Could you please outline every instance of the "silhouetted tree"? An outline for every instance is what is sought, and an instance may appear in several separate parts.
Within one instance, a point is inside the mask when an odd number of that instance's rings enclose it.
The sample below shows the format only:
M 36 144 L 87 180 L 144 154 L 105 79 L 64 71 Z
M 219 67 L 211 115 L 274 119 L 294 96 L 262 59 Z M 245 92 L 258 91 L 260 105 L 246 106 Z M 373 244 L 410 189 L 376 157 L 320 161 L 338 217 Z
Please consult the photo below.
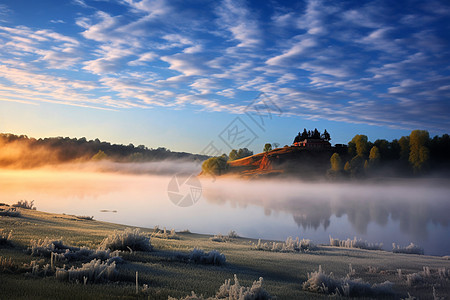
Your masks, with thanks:
M 326 129 L 325 129 L 323 134 L 322 134 L 321 138 L 326 141 L 330 141 L 331 139 L 330 135 L 327 131 Z
M 263 149 L 264 152 L 268 152 L 272 150 L 272 145 L 270 143 L 266 143 Z

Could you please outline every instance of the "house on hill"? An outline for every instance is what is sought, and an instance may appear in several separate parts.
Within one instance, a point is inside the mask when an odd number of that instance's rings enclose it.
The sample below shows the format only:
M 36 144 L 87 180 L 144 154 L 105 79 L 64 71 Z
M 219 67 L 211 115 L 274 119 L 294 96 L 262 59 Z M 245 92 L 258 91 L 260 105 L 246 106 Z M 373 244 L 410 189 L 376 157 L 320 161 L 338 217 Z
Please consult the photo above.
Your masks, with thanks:
M 331 145 L 329 141 L 331 139 L 329 133 L 325 130 L 322 135 L 316 128 L 314 131 L 307 131 L 305 127 L 303 133 L 299 132 L 297 136 L 296 136 L 292 145 L 294 147 L 300 147 L 308 149 L 322 150 L 323 149 L 331 149 Z
M 318 149 L 316 150 L 323 149 L 331 149 L 331 143 L 322 139 L 304 139 L 304 140 L 296 142 L 294 142 L 292 146 L 296 147 L 300 147 L 308 149 Z

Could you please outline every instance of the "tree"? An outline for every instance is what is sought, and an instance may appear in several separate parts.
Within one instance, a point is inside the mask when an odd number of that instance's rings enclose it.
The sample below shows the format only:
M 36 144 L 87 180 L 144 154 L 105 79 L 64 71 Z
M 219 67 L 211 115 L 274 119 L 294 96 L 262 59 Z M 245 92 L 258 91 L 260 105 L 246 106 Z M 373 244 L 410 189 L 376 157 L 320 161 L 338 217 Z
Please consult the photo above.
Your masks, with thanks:
M 304 140 L 309 138 L 309 135 L 307 130 L 306 129 L 305 127 L 304 130 L 301 135 L 301 140 Z
M 317 128 L 315 128 L 313 133 L 312 135 L 312 139 L 320 139 L 321 135 L 319 131 L 318 132 Z
M 345 165 L 344 166 L 344 171 L 349 173 L 351 171 L 351 167 L 349 162 L 347 161 Z
M 102 160 L 108 158 L 108 156 L 104 151 L 100 150 L 90 159 L 95 160 Z
M 274 149 L 278 148 L 280 144 L 276 142 L 274 143 L 272 143 L 272 145 L 273 149 Z
M 225 173 L 227 171 L 228 167 L 228 163 L 227 162 L 228 158 L 224 153 L 222 156 L 214 157 L 212 157 L 204 161 L 202 165 L 202 171 L 207 174 L 214 175 L 221 175 Z
M 330 135 L 327 131 L 326 129 L 325 129 L 323 134 L 322 134 L 321 138 L 326 141 L 330 141 L 331 139 Z
M 266 143 L 263 150 L 264 152 L 268 152 L 272 150 L 272 145 L 270 143 Z
M 335 172 L 338 172 L 342 170 L 342 162 L 339 154 L 338 153 L 334 153 L 331 157 L 330 160 L 331 166 L 331 170 Z
M 361 157 L 365 157 L 367 156 L 367 152 L 369 148 L 368 139 L 366 135 L 355 135 L 355 136 L 351 141 L 349 144 L 349 148 L 350 147 L 350 143 L 354 143 L 356 150 L 356 155 Z
M 247 148 L 241 148 L 238 150 L 233 149 L 229 154 L 229 160 L 231 161 L 239 159 L 253 155 L 253 152 L 251 151 Z
M 381 157 L 380 152 L 377 146 L 373 146 L 370 151 L 369 158 L 369 163 L 371 167 L 374 166 L 378 165 L 380 161 Z
M 400 160 L 404 161 L 408 161 L 409 160 L 410 150 L 410 137 L 402 136 L 398 141 L 400 148 Z
M 410 150 L 409 161 L 412 166 L 415 173 L 422 171 L 428 162 L 429 158 L 429 150 L 427 146 L 429 142 L 429 135 L 428 131 L 422 130 L 413 130 L 410 135 Z

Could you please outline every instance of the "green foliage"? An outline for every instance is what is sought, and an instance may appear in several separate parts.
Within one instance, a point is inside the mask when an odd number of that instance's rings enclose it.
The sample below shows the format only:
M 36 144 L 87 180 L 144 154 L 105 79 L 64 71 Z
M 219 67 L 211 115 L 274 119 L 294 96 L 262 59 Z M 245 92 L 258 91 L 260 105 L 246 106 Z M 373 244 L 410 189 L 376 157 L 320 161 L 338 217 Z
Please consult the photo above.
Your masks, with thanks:
M 428 162 L 429 158 L 429 150 L 427 146 L 429 139 L 429 135 L 428 131 L 422 130 L 413 130 L 410 135 L 410 150 L 409 161 L 412 166 L 415 173 L 422 171 Z
M 104 151 L 100 150 L 94 155 L 93 155 L 91 159 L 96 161 L 103 160 L 108 158 L 108 156 Z
M 379 164 L 381 159 L 381 157 L 379 149 L 377 146 L 373 146 L 370 151 L 369 158 L 370 167 L 371 166 L 375 166 Z
M 270 143 L 266 143 L 263 150 L 264 152 L 268 152 L 272 150 L 272 145 Z
M 239 159 L 253 155 L 253 152 L 246 148 L 241 148 L 237 150 L 235 149 L 231 150 L 231 151 L 229 154 L 229 160 L 231 161 Z
M 355 136 L 351 141 L 350 143 L 352 143 L 355 145 L 356 151 L 356 155 L 359 156 L 363 157 L 367 157 L 367 153 L 369 149 L 368 139 L 366 135 L 355 135 Z
M 335 172 L 338 172 L 342 170 L 342 161 L 340 155 L 338 153 L 334 153 L 331 157 L 330 160 L 331 166 L 331 170 Z
M 228 162 L 228 158 L 224 153 L 224 155 L 217 157 L 212 157 L 203 162 L 202 166 L 202 170 L 205 174 L 216 175 L 221 175 L 227 172 L 228 167 L 227 160 Z

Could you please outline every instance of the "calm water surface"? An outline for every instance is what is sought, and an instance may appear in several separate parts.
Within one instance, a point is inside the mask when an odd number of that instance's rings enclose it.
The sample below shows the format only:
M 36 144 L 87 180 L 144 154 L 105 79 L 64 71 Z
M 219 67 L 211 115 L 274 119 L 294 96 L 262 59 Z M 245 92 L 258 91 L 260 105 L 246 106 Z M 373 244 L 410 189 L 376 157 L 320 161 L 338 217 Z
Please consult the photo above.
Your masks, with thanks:
M 328 243 L 329 236 L 342 239 L 357 237 L 370 242 L 382 242 L 386 250 L 391 250 L 393 242 L 405 246 L 412 242 L 423 247 L 428 255 L 450 255 L 450 181 L 417 180 L 372 184 L 348 184 L 308 183 L 297 181 L 250 181 L 201 179 L 202 197 L 195 205 L 185 208 L 174 205 L 168 198 L 167 189 L 171 176 L 153 175 L 127 175 L 115 173 L 104 173 L 73 171 L 0 171 L 0 201 L 11 204 L 23 199 L 34 200 L 38 209 L 50 212 L 92 216 L 99 220 L 146 227 L 160 226 L 179 230 L 188 229 L 193 232 L 213 234 L 220 233 L 226 234 L 232 229 L 242 236 L 257 238 L 283 240 L 289 236 L 310 239 L 317 243 Z

